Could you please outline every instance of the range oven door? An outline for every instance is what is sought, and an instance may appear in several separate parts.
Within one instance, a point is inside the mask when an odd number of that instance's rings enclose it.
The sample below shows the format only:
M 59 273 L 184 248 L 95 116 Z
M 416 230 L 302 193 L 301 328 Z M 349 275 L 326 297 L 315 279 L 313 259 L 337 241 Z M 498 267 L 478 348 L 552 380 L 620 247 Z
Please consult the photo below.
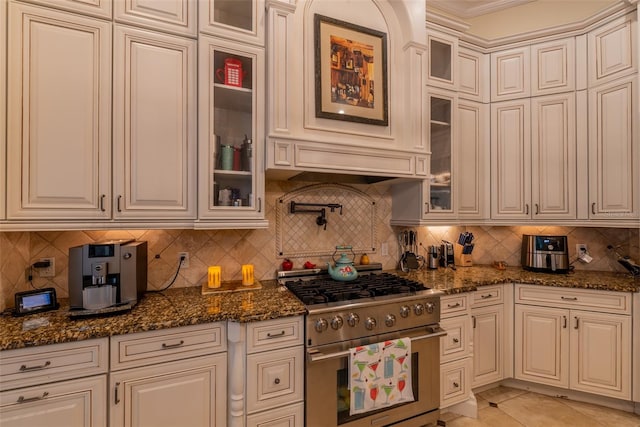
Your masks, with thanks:
M 380 426 L 394 425 L 411 427 L 424 425 L 430 422 L 436 423 L 439 413 L 439 338 L 447 333 L 437 326 L 430 326 L 389 334 L 379 335 L 358 340 L 307 349 L 305 388 L 305 427 L 324 427 L 339 426 L 343 427 Z M 352 416 L 349 415 L 349 349 L 353 347 L 405 337 L 411 338 L 412 362 L 412 383 L 415 401 Z

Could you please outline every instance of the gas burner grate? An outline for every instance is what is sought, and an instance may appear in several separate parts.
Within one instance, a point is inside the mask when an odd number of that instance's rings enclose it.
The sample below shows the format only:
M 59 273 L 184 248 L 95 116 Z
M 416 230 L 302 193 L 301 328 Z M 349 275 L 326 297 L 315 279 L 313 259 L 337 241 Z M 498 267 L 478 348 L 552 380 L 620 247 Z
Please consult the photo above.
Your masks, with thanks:
M 316 278 L 289 280 L 283 284 L 306 305 L 344 301 L 349 301 L 379 296 L 394 295 L 409 295 L 419 291 L 429 289 L 421 283 L 404 278 L 388 273 L 377 273 L 360 276 L 353 281 L 342 282 L 327 278 Z

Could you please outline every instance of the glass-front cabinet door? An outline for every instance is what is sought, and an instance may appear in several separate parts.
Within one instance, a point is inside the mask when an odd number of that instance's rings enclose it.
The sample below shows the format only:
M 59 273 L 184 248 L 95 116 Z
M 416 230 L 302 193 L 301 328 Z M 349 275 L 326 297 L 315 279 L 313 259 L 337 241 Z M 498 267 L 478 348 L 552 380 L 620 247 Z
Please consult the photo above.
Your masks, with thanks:
M 221 220 L 225 223 L 238 226 L 261 227 L 267 225 L 259 222 L 251 224 L 251 220 L 264 220 L 264 190 L 263 147 L 264 123 L 262 110 L 264 89 L 264 51 L 260 48 L 242 46 L 222 40 L 201 36 L 200 40 L 199 131 L 199 218 Z
M 264 26 L 265 4 L 265 0 L 201 0 L 199 12 L 199 32 L 222 37 L 255 45 L 264 46 Z
M 437 91 L 430 89 L 428 104 L 429 120 L 430 173 L 426 204 L 428 205 L 424 215 L 431 217 L 445 215 L 450 216 L 455 210 L 454 187 L 454 178 L 453 174 L 455 154 L 454 133 L 454 117 L 456 109 L 456 103 L 455 94 L 450 94 L 445 91 Z

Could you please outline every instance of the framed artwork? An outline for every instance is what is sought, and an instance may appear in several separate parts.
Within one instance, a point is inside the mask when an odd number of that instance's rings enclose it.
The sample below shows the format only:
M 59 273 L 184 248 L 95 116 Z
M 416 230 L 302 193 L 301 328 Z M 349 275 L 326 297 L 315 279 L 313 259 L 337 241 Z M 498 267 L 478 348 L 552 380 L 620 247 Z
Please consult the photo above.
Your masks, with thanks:
M 387 37 L 385 33 L 317 14 L 314 17 L 315 55 L 315 95 L 316 117 L 384 126 L 388 126 L 387 61 Z

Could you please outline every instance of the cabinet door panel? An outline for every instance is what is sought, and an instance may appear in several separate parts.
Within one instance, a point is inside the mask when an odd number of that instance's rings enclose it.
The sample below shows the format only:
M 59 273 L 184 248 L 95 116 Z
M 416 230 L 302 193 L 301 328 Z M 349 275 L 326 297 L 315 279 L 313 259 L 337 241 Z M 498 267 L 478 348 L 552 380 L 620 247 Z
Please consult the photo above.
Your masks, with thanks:
M 197 0 L 168 0 L 160 1 L 138 0 L 132 0 L 126 1 L 116 0 L 114 3 L 114 13 L 115 19 L 119 22 L 123 22 L 146 27 L 156 30 L 162 30 L 182 35 L 191 36 L 195 37 L 197 34 Z
M 529 47 L 525 47 L 495 53 L 491 54 L 491 101 L 494 102 L 504 100 L 528 97 L 530 94 L 530 51 Z
M 192 40 L 116 26 L 115 33 L 115 64 L 116 76 L 114 88 L 114 141 L 116 217 L 132 217 L 195 218 L 196 142 L 196 42 Z
M 576 219 L 576 149 L 575 126 L 575 98 L 572 93 L 552 96 L 532 98 L 532 192 L 533 214 L 534 219 L 559 218 Z
M 8 99 L 7 205 L 8 219 L 46 218 L 85 219 L 110 217 L 108 196 L 110 192 L 111 146 L 111 24 L 71 14 L 15 3 L 9 3 L 9 32 L 13 36 L 9 42 Z
M 500 304 L 472 310 L 473 326 L 473 388 L 482 385 L 501 380 L 503 377 L 503 347 L 504 343 L 503 334 L 503 326 L 504 310 L 503 305 Z
M 631 317 L 627 316 L 603 314 L 571 310 L 571 351 L 572 355 L 571 372 L 571 389 L 591 392 L 627 400 L 631 398 Z
M 613 80 L 622 76 L 633 73 L 637 67 L 637 52 L 634 48 L 634 44 L 637 43 L 637 19 L 633 12 L 592 31 L 588 34 L 589 60 L 589 85 L 591 86 Z
M 72 380 L 32 387 L 0 393 L 0 424 L 4 427 L 30 427 L 37 426 L 66 427 L 70 426 L 101 427 L 107 426 L 106 395 L 106 375 L 76 380 Z M 18 402 L 21 398 L 28 401 Z
M 638 95 L 636 78 L 631 78 L 605 85 L 589 91 L 589 128 L 590 214 L 591 218 L 636 220 L 640 217 L 640 189 L 638 165 L 640 161 L 640 152 L 637 148 L 639 142 L 638 131 L 639 115 L 633 104 Z
M 532 46 L 531 56 L 532 68 L 531 76 L 532 82 L 532 96 L 575 90 L 575 40 L 571 38 L 569 39 L 561 40 Z
M 492 104 L 491 127 L 491 178 L 492 202 L 491 217 L 498 219 L 530 219 L 530 208 L 529 204 L 531 192 L 530 180 L 531 176 L 530 146 L 531 142 L 530 128 L 529 99 L 520 101 L 511 101 Z
M 567 388 L 569 384 L 568 371 L 569 366 L 568 325 L 568 310 L 557 309 L 520 305 L 516 304 L 515 309 L 515 378 L 525 380 Z

